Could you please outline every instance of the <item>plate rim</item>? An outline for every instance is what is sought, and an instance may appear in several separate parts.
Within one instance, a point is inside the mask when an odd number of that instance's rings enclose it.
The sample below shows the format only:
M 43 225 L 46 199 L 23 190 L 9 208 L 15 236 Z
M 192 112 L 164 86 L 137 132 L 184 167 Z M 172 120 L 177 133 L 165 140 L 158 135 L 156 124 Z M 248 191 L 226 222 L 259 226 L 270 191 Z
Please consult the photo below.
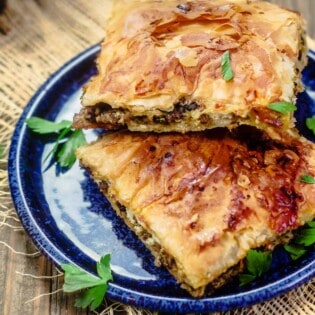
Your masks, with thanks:
M 105 297 L 127 304 L 142 308 L 161 311 L 183 312 L 198 312 L 225 311 L 237 308 L 245 307 L 268 300 L 297 287 L 314 277 L 315 273 L 315 261 L 313 261 L 289 275 L 278 280 L 255 289 L 251 289 L 247 291 L 224 296 L 197 298 L 157 296 L 149 293 L 144 293 L 123 287 L 114 282 L 109 282 L 108 289 Z M 21 182 L 19 166 L 19 159 L 21 148 L 26 131 L 25 120 L 29 117 L 31 117 L 33 113 L 40 105 L 47 92 L 56 84 L 68 73 L 84 61 L 89 58 L 95 57 L 100 50 L 100 43 L 97 43 L 72 58 L 51 75 L 39 88 L 35 93 L 26 106 L 17 122 L 11 140 L 8 157 L 8 169 L 9 187 L 14 206 L 25 231 L 34 243 L 47 259 L 60 269 L 60 264 L 65 262 L 75 263 L 54 245 L 40 228 L 31 214 L 21 186 Z M 315 51 L 309 50 L 308 55 L 311 59 L 315 60 Z M 31 231 L 35 229 L 40 236 L 40 240 L 32 235 Z M 25 211 L 29 214 L 28 221 L 25 218 Z M 43 244 L 43 239 L 47 242 Z

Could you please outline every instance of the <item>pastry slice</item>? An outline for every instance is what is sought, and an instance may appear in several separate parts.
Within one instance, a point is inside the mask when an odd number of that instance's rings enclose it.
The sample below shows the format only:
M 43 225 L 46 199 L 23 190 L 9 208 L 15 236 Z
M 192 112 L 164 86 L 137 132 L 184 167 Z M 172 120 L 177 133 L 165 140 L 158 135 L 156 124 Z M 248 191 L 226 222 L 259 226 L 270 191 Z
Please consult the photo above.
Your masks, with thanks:
M 270 109 L 269 104 L 277 102 L 295 102 L 297 93 L 301 90 L 301 72 L 306 63 L 306 52 L 304 22 L 299 14 L 279 7 L 264 1 L 228 0 L 213 0 L 181 1 L 173 0 L 123 1 L 115 1 L 114 8 L 106 26 L 106 35 L 97 60 L 98 72 L 85 87 L 82 99 L 82 109 L 74 118 L 74 127 L 79 128 L 95 128 L 116 129 L 127 128 L 132 131 L 179 132 L 197 131 L 220 127 L 227 127 L 231 129 L 241 124 L 249 124 L 267 130 L 274 128 L 284 130 L 292 127 L 294 123 L 292 113 L 282 114 Z M 230 71 L 230 76 L 224 76 Z
M 269 249 L 285 240 L 292 231 L 315 217 L 315 185 L 303 183 L 300 179 L 303 175 L 315 176 L 315 145 L 302 138 L 292 137 L 286 132 L 281 143 L 272 140 L 264 133 L 252 127 L 242 126 L 231 133 L 225 129 L 186 134 L 160 134 L 119 132 L 107 133 L 98 140 L 77 150 L 77 156 L 82 166 L 88 170 L 117 213 L 147 246 L 155 257 L 157 264 L 163 264 L 182 286 L 194 296 L 201 296 L 210 290 L 223 284 L 240 270 L 240 263 L 250 249 L 265 247 Z

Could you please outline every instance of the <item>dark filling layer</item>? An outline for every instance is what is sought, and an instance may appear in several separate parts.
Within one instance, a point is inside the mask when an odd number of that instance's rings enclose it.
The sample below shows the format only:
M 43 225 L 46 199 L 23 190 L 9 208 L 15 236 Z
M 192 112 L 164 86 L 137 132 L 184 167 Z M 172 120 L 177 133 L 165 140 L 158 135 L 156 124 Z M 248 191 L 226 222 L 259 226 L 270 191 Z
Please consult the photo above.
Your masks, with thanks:
M 133 116 L 131 114 L 127 109 L 114 109 L 107 104 L 103 104 L 101 103 L 94 106 L 82 108 L 79 114 L 75 115 L 73 127 L 78 128 L 87 128 L 96 127 L 105 128 L 111 130 L 125 128 L 129 121 L 140 124 L 156 124 L 167 125 L 184 120 L 187 115 L 187 113 L 198 109 L 200 105 L 194 101 L 192 102 L 183 99 L 174 105 L 174 109 L 169 112 L 163 112 L 159 115 L 155 115 L 151 118 L 143 115 Z M 208 124 L 210 121 L 210 117 L 203 113 L 199 119 L 201 124 Z

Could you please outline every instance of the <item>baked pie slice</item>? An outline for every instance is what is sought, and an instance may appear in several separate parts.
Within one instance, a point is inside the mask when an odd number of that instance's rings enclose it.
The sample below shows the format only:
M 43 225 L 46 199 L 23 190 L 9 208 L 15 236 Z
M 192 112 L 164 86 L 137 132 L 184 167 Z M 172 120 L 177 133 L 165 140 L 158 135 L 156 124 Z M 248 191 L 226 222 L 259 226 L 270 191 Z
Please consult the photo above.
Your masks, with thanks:
M 82 99 L 82 109 L 74 118 L 74 127 L 81 128 L 128 129 L 132 131 L 179 132 L 197 131 L 220 127 L 227 127 L 231 129 L 242 124 L 248 124 L 267 130 L 273 128 L 285 130 L 292 127 L 294 123 L 292 112 L 283 115 L 267 107 L 274 102 L 295 102 L 297 92 L 301 90 L 301 72 L 306 63 L 306 52 L 304 22 L 299 14 L 264 1 L 199 0 L 195 1 L 159 0 L 137 1 L 116 1 L 106 27 L 106 33 L 97 62 L 98 72 L 85 87 Z M 226 78 L 222 72 L 223 67 L 232 72 L 233 78 Z
M 250 249 L 265 247 L 269 249 L 286 240 L 293 230 L 315 218 L 315 185 L 303 183 L 300 179 L 304 175 L 315 176 L 315 145 L 305 139 L 284 134 L 281 142 L 274 141 L 262 131 L 248 126 L 242 126 L 231 132 L 223 128 L 204 132 L 184 134 L 174 133 L 163 133 L 159 134 L 121 131 L 104 134 L 100 139 L 77 150 L 77 156 L 82 166 L 88 170 L 117 213 L 147 246 L 155 257 L 157 264 L 162 264 L 174 275 L 178 282 L 194 296 L 201 296 L 210 290 L 219 286 L 240 271 L 242 261 Z

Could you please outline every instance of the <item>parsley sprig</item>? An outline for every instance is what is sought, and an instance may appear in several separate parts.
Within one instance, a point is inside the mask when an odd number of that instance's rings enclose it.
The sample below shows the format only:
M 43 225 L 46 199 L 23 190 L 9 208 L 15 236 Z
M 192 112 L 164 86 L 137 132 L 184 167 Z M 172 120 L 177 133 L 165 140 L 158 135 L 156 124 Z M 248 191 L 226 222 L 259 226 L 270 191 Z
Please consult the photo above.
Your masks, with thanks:
M 63 120 L 59 122 L 54 122 L 38 117 L 32 117 L 28 119 L 27 118 L 26 123 L 29 128 L 36 133 L 42 135 L 51 135 L 56 137 L 54 145 L 52 149 L 48 154 L 45 159 L 46 160 L 51 156 L 62 168 L 71 168 L 76 161 L 75 150 L 86 143 L 86 140 L 82 130 L 75 130 L 71 128 L 72 122 L 67 120 Z
M 225 81 L 229 81 L 233 79 L 234 78 L 234 74 L 231 66 L 231 62 L 230 53 L 229 51 L 225 51 L 222 56 L 221 63 L 221 69 L 222 75 Z
M 311 117 L 306 119 L 306 124 L 307 128 L 313 132 L 315 135 L 315 116 L 313 116 Z
M 271 252 L 267 252 L 256 250 L 249 250 L 246 257 L 245 263 L 247 271 L 246 273 L 241 273 L 239 276 L 240 285 L 243 286 L 256 279 L 260 277 L 269 270 L 271 264 L 272 258 L 272 254 Z
M 315 221 L 311 221 L 313 222 L 308 222 L 305 226 L 297 232 L 294 238 L 291 243 L 284 245 L 285 250 L 289 253 L 292 260 L 296 260 L 302 256 L 308 251 L 309 247 L 315 244 Z
M 77 298 L 75 302 L 75 306 L 78 307 L 85 308 L 89 306 L 91 310 L 94 310 L 101 305 L 102 302 L 107 291 L 109 281 L 113 280 L 110 265 L 110 255 L 106 254 L 100 258 L 100 260 L 97 264 L 97 273 L 98 277 L 94 277 L 82 269 L 78 267 L 71 264 L 62 264 L 61 266 L 65 273 L 65 281 L 63 287 L 63 291 L 69 293 L 84 289 L 87 289 L 81 297 Z

